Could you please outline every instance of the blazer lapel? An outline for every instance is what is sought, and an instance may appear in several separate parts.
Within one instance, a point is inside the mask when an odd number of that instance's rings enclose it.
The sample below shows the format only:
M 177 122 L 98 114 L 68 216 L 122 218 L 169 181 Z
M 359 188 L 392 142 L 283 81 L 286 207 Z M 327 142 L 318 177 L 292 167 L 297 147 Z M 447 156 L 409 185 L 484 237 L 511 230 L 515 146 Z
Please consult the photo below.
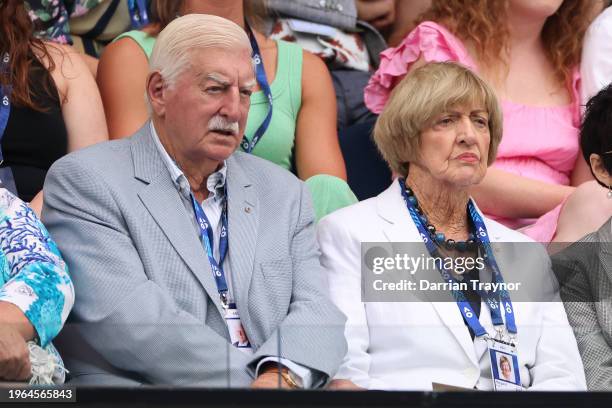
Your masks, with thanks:
M 132 146 L 132 152 L 136 178 L 148 184 L 138 194 L 140 199 L 173 247 L 202 285 L 212 300 L 220 314 L 223 315 L 220 299 L 208 260 L 191 219 L 193 215 L 188 212 L 175 185 L 172 180 L 154 143 L 147 123 L 143 128 L 144 132 L 135 137 Z
M 378 196 L 377 208 L 378 214 L 383 220 L 383 233 L 390 242 L 414 242 L 416 252 L 412 255 L 417 257 L 423 254 L 429 255 L 427 249 L 420 237 L 418 230 L 412 221 L 402 197 L 399 185 L 396 178 L 389 188 Z M 478 366 L 478 362 L 472 339 L 454 300 L 449 292 L 448 300 L 440 303 L 440 299 L 434 299 L 429 296 L 428 291 L 424 291 L 424 295 L 430 302 L 441 320 L 464 351 L 472 363 Z M 427 279 L 431 282 L 443 282 L 441 277 L 437 271 L 431 271 Z
M 257 196 L 252 183 L 234 155 L 227 159 L 227 179 L 229 244 L 228 259 L 230 263 L 234 296 L 243 325 L 248 333 L 251 326 L 248 311 L 248 294 L 255 263 L 255 252 L 257 241 L 259 212 Z

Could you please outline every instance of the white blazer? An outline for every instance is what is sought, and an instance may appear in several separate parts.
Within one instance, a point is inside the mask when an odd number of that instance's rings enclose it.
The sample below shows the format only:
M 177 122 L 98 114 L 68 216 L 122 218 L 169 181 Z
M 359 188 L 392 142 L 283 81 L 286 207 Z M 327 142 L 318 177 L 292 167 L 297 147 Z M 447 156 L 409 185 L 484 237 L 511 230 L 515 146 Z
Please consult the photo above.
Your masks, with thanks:
M 328 273 L 331 298 L 348 318 L 345 333 L 348 343 L 348 352 L 335 378 L 350 380 L 360 386 L 370 389 L 395 390 L 432 390 L 432 383 L 487 390 L 493 389 L 486 343 L 480 339 L 473 341 L 455 302 L 361 302 L 361 242 L 422 242 L 419 234 L 407 211 L 398 182 L 394 181 L 390 187 L 378 196 L 337 211 L 322 219 L 318 225 L 318 238 L 322 253 L 321 262 Z M 495 252 L 495 257 L 505 279 L 521 280 L 521 275 L 529 276 L 530 289 L 550 293 L 555 302 L 513 302 L 516 323 L 518 331 L 518 352 L 522 385 L 532 390 L 586 390 L 585 376 L 576 341 L 557 293 L 549 259 L 543 247 L 521 234 L 483 217 Z M 490 334 L 494 332 L 488 308 L 481 303 L 480 322 Z M 499 242 L 533 242 L 529 247 L 537 256 L 523 257 L 524 246 L 509 244 L 499 246 Z

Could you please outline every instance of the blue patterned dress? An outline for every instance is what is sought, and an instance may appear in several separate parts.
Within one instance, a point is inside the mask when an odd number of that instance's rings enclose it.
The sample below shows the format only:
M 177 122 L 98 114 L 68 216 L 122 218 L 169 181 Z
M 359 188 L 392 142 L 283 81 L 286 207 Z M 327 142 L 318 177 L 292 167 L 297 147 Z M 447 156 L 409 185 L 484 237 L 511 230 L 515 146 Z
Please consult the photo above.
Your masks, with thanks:
M 58 383 L 64 380 L 63 364 L 51 342 L 61 329 L 74 303 L 74 289 L 65 264 L 56 245 L 51 239 L 47 231 L 29 206 L 3 188 L 0 189 L 0 300 L 14 304 L 24 313 L 35 329 L 38 339 L 38 344 L 55 358 L 57 362 L 53 381 Z

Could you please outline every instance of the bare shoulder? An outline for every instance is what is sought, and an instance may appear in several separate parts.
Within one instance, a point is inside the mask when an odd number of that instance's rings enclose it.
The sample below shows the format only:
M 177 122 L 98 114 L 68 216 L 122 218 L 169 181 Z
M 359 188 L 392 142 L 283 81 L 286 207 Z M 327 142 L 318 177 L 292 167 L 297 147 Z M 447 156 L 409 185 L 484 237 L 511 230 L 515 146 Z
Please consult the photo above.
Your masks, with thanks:
M 308 95 L 327 95 L 334 98 L 333 93 L 333 87 L 330 73 L 324 62 L 317 56 L 305 50 L 303 52 L 302 75 L 302 81 L 303 97 L 308 97 Z
M 43 43 L 48 54 L 46 55 L 35 49 L 34 53 L 44 66 L 48 69 L 61 95 L 67 95 L 69 86 L 72 82 L 80 79 L 84 76 L 92 77 L 91 73 L 80 54 L 76 49 L 68 45 L 59 44 L 45 41 Z
M 136 60 L 143 59 L 146 63 L 147 58 L 139 44 L 130 37 L 124 37 L 111 43 L 106 46 L 100 60 L 112 58 L 128 58 L 131 60 Z
M 98 68 L 98 83 L 102 83 L 106 80 L 113 80 L 117 78 L 117 73 L 121 73 L 120 77 L 124 77 L 131 75 L 137 75 L 134 79 L 142 77 L 148 70 L 148 59 L 143 50 L 137 42 L 128 37 L 124 37 L 108 45 L 101 56 Z M 129 65 L 130 69 L 126 70 L 126 65 Z
M 308 51 L 304 50 L 303 53 L 303 76 L 320 75 L 330 75 L 327 67 L 321 58 Z

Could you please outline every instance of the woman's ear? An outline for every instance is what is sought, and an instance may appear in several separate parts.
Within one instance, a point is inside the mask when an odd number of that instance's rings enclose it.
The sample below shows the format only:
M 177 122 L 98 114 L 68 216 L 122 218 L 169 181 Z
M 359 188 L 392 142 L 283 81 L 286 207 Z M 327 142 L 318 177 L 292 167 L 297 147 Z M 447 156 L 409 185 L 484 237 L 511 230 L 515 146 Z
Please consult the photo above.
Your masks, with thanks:
M 591 168 L 593 173 L 597 180 L 606 186 L 612 185 L 612 175 L 605 169 L 603 161 L 601 156 L 597 154 L 592 153 L 589 158 Z

